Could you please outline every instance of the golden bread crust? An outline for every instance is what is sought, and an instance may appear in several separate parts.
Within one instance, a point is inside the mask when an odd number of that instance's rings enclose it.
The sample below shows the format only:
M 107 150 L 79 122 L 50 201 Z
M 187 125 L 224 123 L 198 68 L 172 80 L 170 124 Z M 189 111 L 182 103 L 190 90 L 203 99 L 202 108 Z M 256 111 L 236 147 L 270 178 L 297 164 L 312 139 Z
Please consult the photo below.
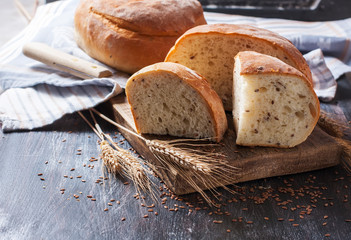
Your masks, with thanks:
M 185 39 L 191 36 L 206 34 L 224 35 L 239 36 L 244 36 L 257 41 L 263 41 L 273 46 L 280 49 L 294 61 L 295 65 L 294 67 L 303 73 L 309 81 L 311 85 L 313 85 L 311 72 L 307 63 L 300 51 L 287 39 L 273 32 L 268 30 L 247 25 L 239 24 L 211 24 L 209 25 L 203 25 L 192 28 L 187 31 L 180 37 L 172 48 L 167 55 L 165 61 L 168 61 L 171 57 L 177 50 L 177 46 Z
M 119 0 L 115 1 L 111 0 L 82 0 L 77 8 L 74 21 L 75 25 L 75 33 L 77 44 L 90 56 L 106 64 L 118 69 L 129 73 L 133 73 L 145 66 L 162 61 L 171 47 L 179 36 L 189 29 L 200 24 L 206 24 L 203 14 L 202 8 L 199 2 L 195 0 Z

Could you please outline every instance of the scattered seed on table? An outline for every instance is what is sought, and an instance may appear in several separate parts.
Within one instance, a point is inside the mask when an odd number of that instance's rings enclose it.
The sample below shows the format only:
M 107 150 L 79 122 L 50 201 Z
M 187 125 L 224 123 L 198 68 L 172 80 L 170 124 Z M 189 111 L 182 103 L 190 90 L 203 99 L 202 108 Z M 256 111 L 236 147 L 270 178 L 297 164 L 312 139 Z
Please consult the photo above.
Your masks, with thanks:
M 109 202 L 108 205 L 110 206 L 114 205 L 113 204 Z
M 104 211 L 108 211 L 108 208 L 105 208 Z
M 345 219 L 345 222 L 351 222 L 351 219 Z
M 293 219 L 288 219 L 289 222 L 293 222 L 295 220 Z
M 148 215 L 144 215 L 143 218 L 148 218 L 149 216 Z
M 159 212 L 154 212 L 157 217 L 158 213 Z
M 77 176 L 77 178 L 82 178 L 82 176 Z
M 253 221 L 248 221 L 245 223 L 249 224 L 253 224 Z
M 229 233 L 232 231 L 229 229 L 227 229 L 226 232 Z
M 265 220 L 269 220 L 269 218 L 268 217 L 264 217 Z
M 91 201 L 96 201 L 96 198 L 91 198 Z
M 283 218 L 279 218 L 276 220 L 280 221 L 284 221 L 284 219 Z
M 213 223 L 220 224 L 222 224 L 224 222 L 220 220 L 213 220 Z
M 327 222 L 323 222 L 322 225 L 325 226 L 327 225 Z
M 70 172 L 71 171 L 74 171 L 75 169 L 76 168 L 71 168 Z
M 45 164 L 48 164 L 48 161 L 46 161 Z
M 332 236 L 330 235 L 332 234 L 326 234 L 323 236 L 328 237 Z
M 328 217 L 328 215 L 326 215 L 322 218 L 327 219 Z
M 125 221 L 127 219 L 124 217 L 120 219 L 122 220 L 120 221 Z
M 111 199 L 110 202 L 115 202 L 115 199 Z
M 80 181 L 85 182 L 87 181 L 83 179 L 83 180 Z
M 115 202 L 118 204 L 120 204 L 120 201 Z
M 38 176 L 42 176 L 43 174 L 42 173 L 38 173 Z
M 87 195 L 87 198 L 92 198 L 92 195 Z
M 44 178 L 40 178 L 41 181 L 45 181 L 45 179 Z
M 63 176 L 66 178 L 68 178 L 68 176 L 66 175 Z
M 299 226 L 299 224 L 295 223 L 292 225 L 295 227 Z

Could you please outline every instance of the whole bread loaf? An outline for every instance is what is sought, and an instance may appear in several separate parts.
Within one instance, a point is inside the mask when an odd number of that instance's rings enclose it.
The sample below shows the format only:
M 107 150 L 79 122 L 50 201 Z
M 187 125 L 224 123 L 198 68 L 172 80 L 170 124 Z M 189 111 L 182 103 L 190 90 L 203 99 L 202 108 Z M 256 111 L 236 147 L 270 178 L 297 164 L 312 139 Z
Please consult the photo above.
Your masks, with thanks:
M 205 79 L 192 70 L 179 64 L 162 62 L 145 67 L 130 77 L 125 88 L 128 101 L 130 105 L 138 133 L 168 135 L 191 138 L 210 138 L 215 141 L 221 140 L 227 128 L 227 121 L 224 109 L 220 98 Z
M 245 25 L 223 24 L 215 24 L 211 25 L 205 25 L 194 27 L 183 34 L 169 52 L 165 61 L 179 63 L 188 67 L 194 70 L 205 77 L 221 98 L 226 110 L 232 110 L 232 97 L 233 75 L 234 58 L 237 53 L 241 51 L 254 51 L 270 55 L 278 58 L 284 62 L 301 71 L 312 84 L 312 79 L 310 70 L 305 60 L 302 55 L 294 45 L 287 39 L 273 32 L 267 30 Z
M 158 62 L 163 61 L 169 50 L 174 44 L 177 38 L 183 34 L 186 30 L 201 24 L 206 24 L 201 5 L 197 0 L 81 0 L 81 1 L 76 11 L 74 20 L 76 40 L 78 45 L 90 56 L 106 64 L 128 73 L 133 73 L 145 66 Z
M 233 115 L 235 128 L 237 136 L 236 142 L 238 145 L 253 146 L 293 147 L 301 143 L 306 140 L 313 130 L 319 118 L 320 108 L 318 99 L 309 81 L 306 76 L 296 69 L 288 65 L 277 58 L 251 51 L 245 51 L 237 54 L 235 58 L 234 79 Z

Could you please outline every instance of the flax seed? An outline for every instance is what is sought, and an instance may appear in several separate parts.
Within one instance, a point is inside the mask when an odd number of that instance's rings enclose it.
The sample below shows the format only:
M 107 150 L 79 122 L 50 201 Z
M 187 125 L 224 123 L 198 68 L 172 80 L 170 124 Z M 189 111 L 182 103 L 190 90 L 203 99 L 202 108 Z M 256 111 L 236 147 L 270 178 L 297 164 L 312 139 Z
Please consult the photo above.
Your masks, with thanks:
M 110 206 L 114 205 L 113 204 L 109 202 L 110 203 L 106 203 Z
M 296 223 L 292 225 L 295 227 L 299 226 L 299 224 L 296 224 Z
M 92 198 L 92 195 L 87 195 L 87 198 Z
M 105 208 L 104 211 L 108 211 L 108 208 Z
M 43 174 L 42 173 L 38 173 L 38 176 L 42 176 Z
M 220 220 L 213 220 L 213 223 L 220 224 L 222 224 L 224 222 Z
M 127 219 L 124 217 L 120 219 L 122 220 L 120 221 L 125 221 Z
M 248 221 L 245 223 L 249 224 L 253 224 L 253 221 Z
M 323 236 L 328 237 L 332 236 L 330 235 L 332 234 L 326 234 Z
M 232 231 L 229 229 L 227 229 L 226 232 L 229 233 Z
M 91 201 L 96 201 L 96 198 L 91 198 Z
M 144 215 L 143 218 L 148 218 L 149 216 L 148 215 Z

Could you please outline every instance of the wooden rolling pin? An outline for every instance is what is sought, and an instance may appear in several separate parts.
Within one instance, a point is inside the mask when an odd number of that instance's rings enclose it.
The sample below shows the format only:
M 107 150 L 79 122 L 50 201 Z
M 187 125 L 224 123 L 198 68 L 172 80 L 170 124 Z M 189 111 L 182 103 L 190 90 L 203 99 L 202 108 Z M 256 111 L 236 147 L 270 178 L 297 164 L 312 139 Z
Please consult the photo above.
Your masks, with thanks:
M 66 53 L 60 51 L 50 47 L 43 43 L 35 42 L 31 42 L 24 45 L 23 50 L 24 55 L 31 58 L 46 64 L 52 67 L 61 71 L 66 72 L 83 79 L 108 77 L 112 76 L 112 72 L 106 68 L 102 66 L 94 64 L 85 60 L 81 59 Z

